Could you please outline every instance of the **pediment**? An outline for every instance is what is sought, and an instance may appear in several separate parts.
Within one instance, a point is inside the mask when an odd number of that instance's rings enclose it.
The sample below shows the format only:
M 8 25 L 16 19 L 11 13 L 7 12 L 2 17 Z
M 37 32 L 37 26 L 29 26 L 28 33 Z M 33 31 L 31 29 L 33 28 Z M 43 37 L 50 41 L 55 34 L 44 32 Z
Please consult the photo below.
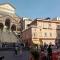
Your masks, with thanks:
M 4 4 L 0 4 L 0 8 L 11 10 L 15 10 L 15 7 L 12 7 L 14 6 L 8 3 L 2 3 Z

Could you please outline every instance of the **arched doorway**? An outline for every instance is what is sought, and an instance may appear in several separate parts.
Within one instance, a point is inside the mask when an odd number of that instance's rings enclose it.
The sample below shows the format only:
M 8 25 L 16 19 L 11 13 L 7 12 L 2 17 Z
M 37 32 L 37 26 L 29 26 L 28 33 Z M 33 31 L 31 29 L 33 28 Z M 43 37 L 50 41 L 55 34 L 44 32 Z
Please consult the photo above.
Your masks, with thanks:
M 0 23 L 0 28 L 2 31 L 4 26 L 3 23 Z
M 5 22 L 5 24 L 8 30 L 9 28 L 10 30 L 10 19 L 8 17 Z
M 17 27 L 17 31 L 21 31 L 20 27 Z
M 12 32 L 13 31 L 16 31 L 16 25 L 14 23 L 11 27 Z

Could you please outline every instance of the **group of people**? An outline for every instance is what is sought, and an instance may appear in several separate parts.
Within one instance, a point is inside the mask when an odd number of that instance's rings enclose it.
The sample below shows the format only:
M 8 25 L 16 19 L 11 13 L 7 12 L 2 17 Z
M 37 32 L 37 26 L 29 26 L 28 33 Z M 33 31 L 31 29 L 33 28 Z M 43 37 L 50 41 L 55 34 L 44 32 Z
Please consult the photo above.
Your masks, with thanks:
M 48 46 L 41 47 L 40 53 L 41 53 L 42 60 L 52 60 L 52 45 L 48 45 Z
M 47 51 L 43 51 L 46 49 L 42 50 L 44 49 L 41 50 L 42 55 L 40 56 L 42 56 L 42 60 L 52 60 L 52 50 L 51 45 L 49 45 L 46 50 Z
M 34 60 L 38 60 L 36 59 L 40 60 L 38 59 L 43 60 L 52 60 L 52 50 L 51 46 L 53 45 L 46 46 L 48 45 L 44 46 L 41 46 L 40 53 L 37 48 L 37 50 L 32 49 L 30 50 L 32 55 L 34 58 Z M 15 47 L 15 51 L 14 49 L 15 53 L 16 56 L 18 53 L 19 51 L 19 54 L 22 54 L 22 49 L 18 47 Z M 47 52 L 45 52 L 46 49 Z M 46 53 L 48 54 L 45 54 Z
M 34 59 L 35 60 L 52 60 L 52 50 L 51 45 L 47 46 L 43 46 L 45 47 L 41 46 L 40 52 L 37 50 L 32 50 L 32 52 L 31 53 Z

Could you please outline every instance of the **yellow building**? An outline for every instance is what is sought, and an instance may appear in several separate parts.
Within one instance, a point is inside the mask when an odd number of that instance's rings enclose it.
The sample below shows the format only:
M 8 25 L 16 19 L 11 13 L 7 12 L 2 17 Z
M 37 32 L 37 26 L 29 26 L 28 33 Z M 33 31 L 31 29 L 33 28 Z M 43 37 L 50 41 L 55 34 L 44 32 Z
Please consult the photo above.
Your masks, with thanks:
M 49 45 L 51 42 L 54 46 L 56 42 L 57 43 L 58 43 L 60 39 L 60 19 L 59 18 L 49 19 L 45 18 L 47 19 L 42 19 L 38 18 L 34 20 L 29 24 L 27 25 L 29 26 L 28 29 L 26 29 L 22 31 L 22 35 L 23 37 L 22 38 L 25 43 L 27 42 L 30 46 L 33 42 L 33 44 L 38 44 L 38 45 L 42 44 L 46 44 L 45 43 Z

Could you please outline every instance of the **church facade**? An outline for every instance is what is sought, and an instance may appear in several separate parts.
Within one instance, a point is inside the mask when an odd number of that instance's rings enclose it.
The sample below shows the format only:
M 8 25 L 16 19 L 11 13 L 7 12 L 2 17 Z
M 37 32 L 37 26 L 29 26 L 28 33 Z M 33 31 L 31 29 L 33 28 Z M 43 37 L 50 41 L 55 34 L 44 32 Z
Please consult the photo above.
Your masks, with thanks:
M 20 17 L 16 16 L 16 14 L 15 7 L 9 3 L 2 3 L 4 4 L 0 4 L 0 25 L 3 25 L 5 27 L 10 28 L 8 29 L 13 30 L 19 32 L 20 31 L 19 27 L 20 29 L 19 25 L 20 27 L 19 21 L 20 23 Z
M 21 20 L 21 17 L 19 17 L 16 15 L 16 8 L 12 4 L 9 3 L 2 3 L 2 4 L 0 4 L 0 30 L 4 32 L 6 31 L 9 30 L 9 32 L 12 32 L 12 31 L 15 32 L 17 34 L 17 33 L 20 33 L 20 20 Z M 11 42 L 11 41 L 14 42 L 14 40 L 13 39 L 10 41 L 9 42 Z M 7 37 L 8 39 L 9 37 Z M 5 41 L 6 43 L 7 41 Z M 10 38 L 10 39 L 12 39 Z M 1 39 L 0 39 L 1 40 Z M 13 40 L 13 41 L 12 40 Z M 15 42 L 16 42 L 16 41 Z

